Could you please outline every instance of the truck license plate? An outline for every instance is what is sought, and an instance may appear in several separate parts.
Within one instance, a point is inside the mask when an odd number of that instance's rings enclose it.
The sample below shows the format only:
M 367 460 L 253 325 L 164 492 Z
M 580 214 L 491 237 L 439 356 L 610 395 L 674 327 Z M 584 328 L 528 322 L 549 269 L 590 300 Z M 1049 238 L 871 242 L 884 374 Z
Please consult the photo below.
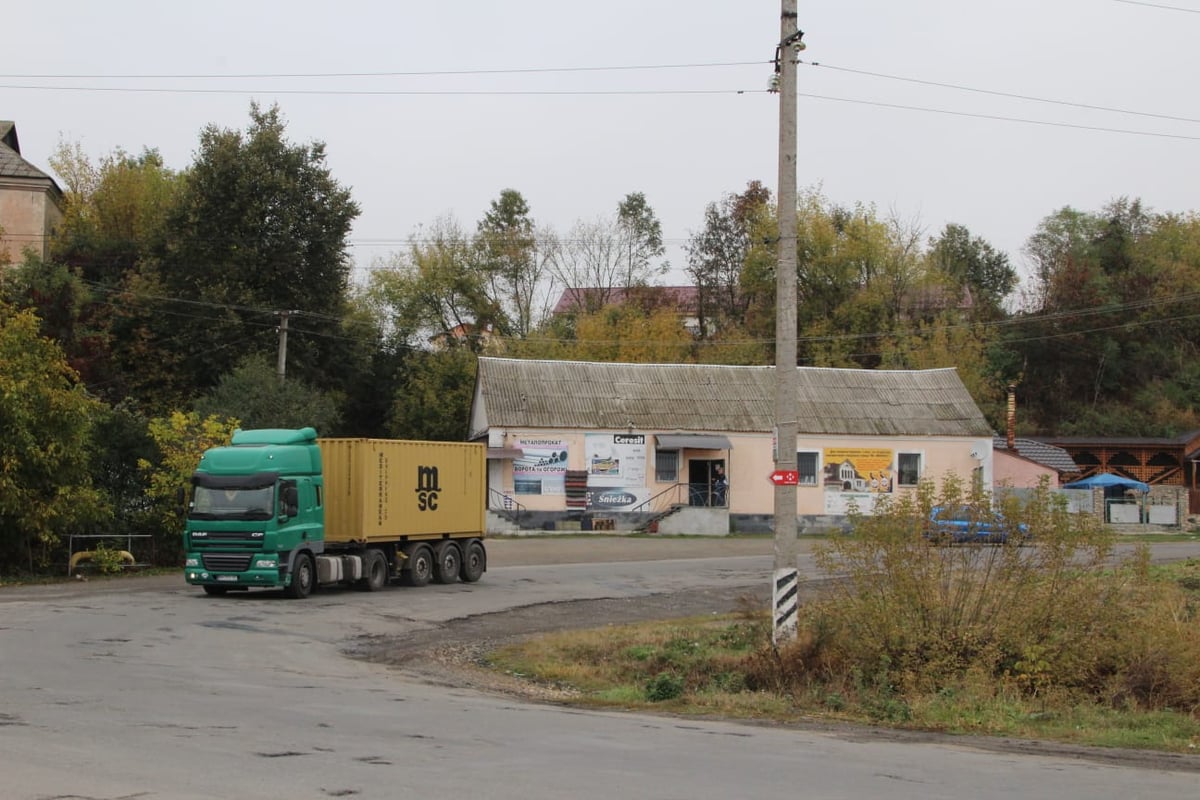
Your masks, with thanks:
M 234 575 L 220 575 L 222 576 L 217 576 L 216 580 L 219 582 L 237 582 L 238 577 Z

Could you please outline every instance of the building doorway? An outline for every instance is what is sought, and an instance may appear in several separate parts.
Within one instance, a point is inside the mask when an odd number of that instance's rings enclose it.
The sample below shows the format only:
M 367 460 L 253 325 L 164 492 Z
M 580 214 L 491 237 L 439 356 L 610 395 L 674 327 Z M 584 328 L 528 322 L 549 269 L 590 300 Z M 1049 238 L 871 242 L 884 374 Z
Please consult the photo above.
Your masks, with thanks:
M 725 507 L 728 502 L 728 479 L 725 469 L 726 464 L 724 459 L 693 459 L 688 461 L 688 477 L 689 505 L 694 506 Z

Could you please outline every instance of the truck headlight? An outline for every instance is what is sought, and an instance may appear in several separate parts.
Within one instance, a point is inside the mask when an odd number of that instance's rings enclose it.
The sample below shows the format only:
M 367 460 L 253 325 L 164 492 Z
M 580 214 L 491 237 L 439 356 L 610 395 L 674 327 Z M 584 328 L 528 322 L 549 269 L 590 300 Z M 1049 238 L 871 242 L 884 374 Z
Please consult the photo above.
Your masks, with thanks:
M 195 567 L 199 566 L 199 559 L 194 557 L 188 557 L 185 561 L 185 567 Z
M 278 563 L 276 559 L 259 559 L 255 561 L 255 568 L 262 569 L 278 569 Z

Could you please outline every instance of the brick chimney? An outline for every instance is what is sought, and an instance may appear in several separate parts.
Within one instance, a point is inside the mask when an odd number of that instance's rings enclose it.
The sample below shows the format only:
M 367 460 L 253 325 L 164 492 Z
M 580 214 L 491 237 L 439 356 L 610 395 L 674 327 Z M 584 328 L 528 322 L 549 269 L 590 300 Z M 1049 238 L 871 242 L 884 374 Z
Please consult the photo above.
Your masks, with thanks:
M 1014 383 L 1008 386 L 1007 404 L 1006 447 L 1011 452 L 1016 452 L 1015 441 L 1016 409 L 1016 402 L 1015 395 L 1016 387 Z

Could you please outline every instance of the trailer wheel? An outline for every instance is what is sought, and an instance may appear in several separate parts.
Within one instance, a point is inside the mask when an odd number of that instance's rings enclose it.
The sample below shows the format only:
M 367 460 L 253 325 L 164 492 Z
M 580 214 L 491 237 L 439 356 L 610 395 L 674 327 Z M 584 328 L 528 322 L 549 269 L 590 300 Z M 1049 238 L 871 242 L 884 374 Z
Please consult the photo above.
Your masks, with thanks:
M 471 541 L 467 546 L 462 561 L 460 576 L 464 582 L 476 582 L 481 578 L 486 568 L 486 552 L 482 544 L 478 541 Z
M 361 590 L 372 592 L 381 590 L 386 586 L 388 579 L 388 567 L 385 556 L 378 550 L 369 550 L 364 559 L 364 576 L 359 582 L 358 586 Z
M 408 553 L 406 568 L 402 572 L 402 579 L 405 584 L 418 587 L 427 585 L 430 581 L 433 573 L 434 558 L 432 549 L 428 545 L 420 544 L 411 549 Z
M 224 596 L 227 592 L 227 587 L 223 586 L 209 585 L 204 585 L 202 588 L 207 595 L 214 596 Z
M 456 543 L 446 539 L 437 546 L 434 574 L 435 581 L 440 584 L 451 584 L 458 581 L 462 560 L 462 555 Z
M 302 599 L 307 597 L 312 591 L 315 576 L 312 558 L 306 553 L 297 554 L 294 564 L 290 584 L 283 589 L 286 597 L 294 599 Z

